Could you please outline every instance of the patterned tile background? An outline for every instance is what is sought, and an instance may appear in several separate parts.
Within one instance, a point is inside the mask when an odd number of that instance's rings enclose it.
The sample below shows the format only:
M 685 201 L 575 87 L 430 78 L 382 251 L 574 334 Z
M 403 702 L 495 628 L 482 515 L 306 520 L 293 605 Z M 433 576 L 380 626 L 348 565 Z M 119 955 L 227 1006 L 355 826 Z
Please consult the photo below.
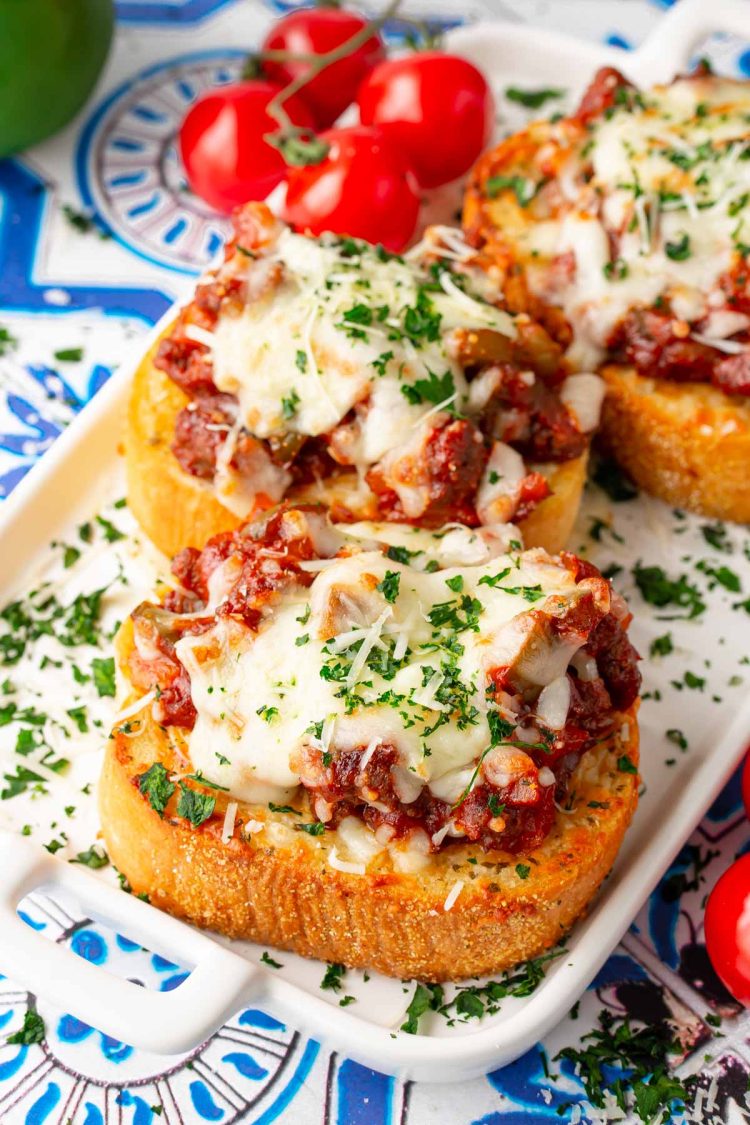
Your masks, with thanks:
M 621 944 L 568 1020 L 515 1064 L 474 1082 L 448 1088 L 400 1083 L 323 1049 L 260 1011 L 244 1010 L 191 1057 L 166 1062 L 109 1039 L 69 1016 L 40 1007 L 49 1031 L 44 1045 L 10 1046 L 1 1039 L 17 1027 L 30 999 L 8 978 L 0 977 L 0 1121 L 9 1125 L 180 1125 L 192 1122 L 318 1122 L 322 1125 L 420 1125 L 430 1122 L 518 1125 L 530 1119 L 553 1123 L 594 1119 L 571 1062 L 548 1063 L 563 1046 L 575 1045 L 603 1011 L 659 1024 L 670 1017 L 678 1028 L 679 1049 L 670 1060 L 676 1073 L 700 1075 L 687 1117 L 690 1121 L 750 1120 L 746 1102 L 750 1071 L 750 1022 L 725 992 L 710 968 L 702 942 L 701 917 L 706 891 L 733 857 L 747 848 L 749 834 L 735 777 L 682 851 Z M 265 7 L 259 0 L 119 0 L 116 42 L 105 72 L 85 111 L 61 134 L 18 159 L 0 161 L 0 431 L 0 495 L 6 496 L 116 368 L 129 341 L 143 332 L 188 286 L 218 247 L 226 225 L 184 189 L 172 139 L 186 105 L 207 85 L 230 80 L 274 12 L 293 6 L 279 0 Z M 631 47 L 658 21 L 663 5 L 635 0 L 426 0 L 414 6 L 447 27 L 489 13 Z M 38 895 L 28 907 L 27 922 L 87 958 L 152 987 L 171 989 L 182 980 L 179 968 Z M 729 38 L 713 45 L 723 68 L 750 73 L 750 51 Z M 79 361 L 56 361 L 55 351 L 81 348 Z

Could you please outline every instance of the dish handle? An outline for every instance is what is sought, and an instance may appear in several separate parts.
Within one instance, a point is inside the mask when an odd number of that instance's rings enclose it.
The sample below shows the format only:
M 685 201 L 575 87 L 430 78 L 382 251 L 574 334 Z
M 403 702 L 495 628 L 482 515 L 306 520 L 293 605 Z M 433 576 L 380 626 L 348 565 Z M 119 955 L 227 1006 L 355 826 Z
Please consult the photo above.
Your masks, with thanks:
M 630 55 L 629 69 L 636 73 L 640 83 L 668 81 L 677 73 L 686 69 L 693 51 L 700 41 L 717 32 L 731 33 L 750 40 L 750 4 L 743 0 L 680 0 L 662 16 L 642 45 Z
M 3 968 L 24 988 L 119 1041 L 159 1054 L 172 1055 L 188 1051 L 199 1045 L 258 992 L 265 974 L 257 967 L 186 924 L 103 882 L 91 873 L 48 855 L 32 842 L 0 830 L 0 956 Z M 188 979 L 170 992 L 155 992 L 111 974 L 29 927 L 18 915 L 17 906 L 26 895 L 41 888 L 67 891 L 86 911 L 151 950 L 170 955 L 191 969 Z

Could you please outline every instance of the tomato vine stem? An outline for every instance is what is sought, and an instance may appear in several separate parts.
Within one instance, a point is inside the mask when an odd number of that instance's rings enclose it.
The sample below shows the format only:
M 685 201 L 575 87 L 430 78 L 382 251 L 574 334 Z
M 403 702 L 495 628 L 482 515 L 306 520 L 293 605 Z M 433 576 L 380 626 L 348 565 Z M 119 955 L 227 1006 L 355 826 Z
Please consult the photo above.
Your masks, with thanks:
M 278 50 L 265 51 L 256 58 L 261 67 L 263 61 L 286 62 L 292 61 L 309 63 L 309 68 L 276 94 L 268 103 L 267 112 L 278 124 L 279 129 L 265 135 L 265 140 L 280 151 L 286 162 L 293 165 L 304 165 L 320 163 L 327 155 L 329 146 L 317 136 L 313 130 L 295 125 L 284 107 L 285 102 L 300 91 L 329 66 L 354 53 L 384 26 L 399 10 L 402 0 L 390 0 L 384 10 L 343 43 L 327 52 L 319 55 L 295 53 Z

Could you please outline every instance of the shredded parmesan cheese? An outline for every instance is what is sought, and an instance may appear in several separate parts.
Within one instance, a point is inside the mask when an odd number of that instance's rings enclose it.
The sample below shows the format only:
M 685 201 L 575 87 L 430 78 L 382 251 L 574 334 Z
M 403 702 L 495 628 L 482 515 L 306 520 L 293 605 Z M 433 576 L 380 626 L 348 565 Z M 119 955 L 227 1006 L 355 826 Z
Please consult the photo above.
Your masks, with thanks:
M 227 844 L 234 834 L 235 824 L 238 807 L 238 802 L 229 800 L 225 813 L 222 829 L 221 837 L 222 843 Z
M 448 894 L 443 905 L 443 909 L 445 912 L 449 912 L 456 902 L 463 888 L 464 884 L 463 880 L 457 880 Z

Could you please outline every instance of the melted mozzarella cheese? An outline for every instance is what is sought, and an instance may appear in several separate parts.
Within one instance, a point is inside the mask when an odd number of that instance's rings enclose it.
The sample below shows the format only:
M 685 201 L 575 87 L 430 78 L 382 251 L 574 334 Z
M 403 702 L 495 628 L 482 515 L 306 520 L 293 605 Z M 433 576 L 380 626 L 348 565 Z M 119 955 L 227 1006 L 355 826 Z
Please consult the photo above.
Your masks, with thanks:
M 595 366 L 602 361 L 606 344 L 618 322 L 634 307 L 648 307 L 667 297 L 677 318 L 698 322 L 716 306 L 725 304 L 719 280 L 733 265 L 739 245 L 750 242 L 750 146 L 747 121 L 750 110 L 750 84 L 712 77 L 680 80 L 645 93 L 633 105 L 619 107 L 594 124 L 566 165 L 566 181 L 577 180 L 578 200 L 564 205 L 559 218 L 531 225 L 521 240 L 529 255 L 529 282 L 538 295 L 562 307 L 576 335 L 568 356 L 579 370 Z M 569 251 L 575 260 L 574 278 L 545 268 L 544 261 Z M 593 177 L 584 183 L 580 173 L 587 161 L 593 166 Z M 610 240 L 616 242 L 616 261 L 611 261 Z
M 332 430 L 354 406 L 372 397 L 371 409 L 362 422 L 362 435 L 353 456 L 356 464 L 370 464 L 400 442 L 418 421 L 437 405 L 433 400 L 409 405 L 400 387 L 431 376 L 450 374 L 458 406 L 465 404 L 468 388 L 460 365 L 448 354 L 443 337 L 456 327 L 490 328 L 509 336 L 516 335 L 512 317 L 489 304 L 473 299 L 446 277 L 443 290 L 428 293 L 432 311 L 441 318 L 436 339 L 420 338 L 416 343 L 402 332 L 405 309 L 416 308 L 422 286 L 430 279 L 421 266 L 394 258 L 383 260 L 371 248 L 352 258 L 343 255 L 339 243 L 314 240 L 284 230 L 272 255 L 284 266 L 280 283 L 257 300 L 221 312 L 212 337 L 213 378 L 219 389 L 238 396 L 241 423 L 254 435 L 263 439 L 287 431 L 313 436 Z
M 239 799 L 251 801 L 284 801 L 301 781 L 293 764 L 307 745 L 331 752 L 390 744 L 398 750 L 399 767 L 394 779 L 405 799 L 414 800 L 423 784 L 435 785 L 435 793 L 453 792 L 456 780 L 489 746 L 486 688 L 491 669 L 519 658 L 529 665 L 529 648 L 536 654 L 529 681 L 541 686 L 561 676 L 578 645 L 559 644 L 535 625 L 524 590 L 534 589 L 534 607 L 544 608 L 546 594 L 576 599 L 578 591 L 570 572 L 539 551 L 428 573 L 390 560 L 377 550 L 335 559 L 317 575 L 310 588 L 282 600 L 255 634 L 222 617 L 207 634 L 183 637 L 175 647 L 190 676 L 192 697 L 198 716 L 188 744 L 193 766 Z M 482 602 L 476 629 L 440 632 L 428 617 L 433 608 L 448 602 L 458 607 L 463 596 Z M 464 647 L 453 672 L 465 693 L 463 708 L 472 720 L 461 719 L 461 709 L 439 693 L 452 672 L 439 643 L 453 636 Z M 385 574 L 398 575 L 395 600 L 386 600 Z M 494 586 L 481 582 L 507 571 Z

